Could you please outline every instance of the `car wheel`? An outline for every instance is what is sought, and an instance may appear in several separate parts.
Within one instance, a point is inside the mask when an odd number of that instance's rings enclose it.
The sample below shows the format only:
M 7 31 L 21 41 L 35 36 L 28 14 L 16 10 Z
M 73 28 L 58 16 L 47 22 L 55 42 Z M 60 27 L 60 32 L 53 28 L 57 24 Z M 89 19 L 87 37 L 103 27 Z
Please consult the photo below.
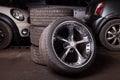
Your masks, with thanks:
M 30 54 L 32 61 L 38 64 L 42 65 L 46 65 L 44 56 L 43 55 L 40 51 L 39 53 L 39 47 L 32 45 L 31 46 L 31 54 Z
M 8 47 L 12 40 L 12 36 L 13 37 L 11 28 L 4 22 L 0 20 L 0 49 L 4 49 L 4 48 Z
M 101 44 L 107 48 L 107 49 L 115 51 L 120 51 L 120 19 L 116 19 L 112 20 L 106 23 L 103 27 L 100 32 L 99 38 L 101 43 L 103 43 Z
M 49 24 L 57 19 L 61 18 L 62 17 L 69 16 L 73 16 L 73 9 L 60 7 L 55 6 L 57 7 L 53 6 L 55 7 L 51 6 L 51 7 L 46 8 L 48 7 L 31 8 L 30 11 L 30 20 L 32 25 L 41 26 L 45 26 L 45 27 L 49 25 Z
M 30 29 L 30 38 L 32 45 L 34 45 L 38 47 L 39 45 L 39 39 L 41 35 L 41 34 L 45 28 L 46 27 L 43 27 L 39 26 L 41 27 L 36 26 L 32 26 L 31 24 Z
M 92 63 L 95 57 L 95 43 L 94 38 L 90 30 L 85 24 L 80 21 L 77 20 L 73 18 L 68 17 L 66 18 L 59 19 L 52 23 L 44 30 L 42 34 L 39 43 L 40 41 L 39 47 L 40 45 L 40 51 L 44 54 L 42 55 L 46 55 L 46 64 L 47 64 L 49 68 L 60 73 L 72 74 L 75 73 L 75 74 L 86 70 Z

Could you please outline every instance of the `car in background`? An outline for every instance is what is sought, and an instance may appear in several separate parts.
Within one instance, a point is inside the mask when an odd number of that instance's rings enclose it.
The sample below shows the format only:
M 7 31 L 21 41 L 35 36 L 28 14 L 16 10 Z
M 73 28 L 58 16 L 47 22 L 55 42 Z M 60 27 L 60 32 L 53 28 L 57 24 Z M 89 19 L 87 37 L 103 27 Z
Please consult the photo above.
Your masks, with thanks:
M 88 7 L 87 7 L 85 19 L 88 26 L 92 28 L 94 33 L 96 37 L 96 39 L 98 39 L 104 47 L 105 47 L 110 50 L 116 51 L 120 50 L 120 9 L 119 4 L 120 6 L 120 0 L 114 0 L 116 1 L 112 0 L 92 0 Z
M 29 15 L 28 11 L 19 9 L 20 8 L 10 7 L 0 6 L 0 49 L 6 48 L 7 47 L 12 43 L 18 43 L 23 41 L 24 44 L 26 42 L 24 42 L 26 39 L 29 40 L 29 31 L 28 29 L 30 28 L 28 28 L 30 24 L 29 23 Z

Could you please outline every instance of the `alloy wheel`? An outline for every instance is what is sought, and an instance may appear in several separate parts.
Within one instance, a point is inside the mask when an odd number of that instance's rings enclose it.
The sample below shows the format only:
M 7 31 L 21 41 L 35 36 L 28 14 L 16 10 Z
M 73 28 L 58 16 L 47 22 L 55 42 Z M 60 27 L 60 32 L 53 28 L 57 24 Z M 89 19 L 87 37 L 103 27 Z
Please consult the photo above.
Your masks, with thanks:
M 115 24 L 111 26 L 107 31 L 106 36 L 106 40 L 111 46 L 120 48 L 120 24 Z
M 68 66 L 68 67 L 77 68 L 81 67 L 87 64 L 92 57 L 94 53 L 94 41 L 92 36 L 88 29 L 82 24 L 78 23 L 80 22 L 72 21 L 66 21 L 62 23 L 57 26 L 52 35 L 52 47 L 56 56 L 61 62 L 62 63 Z

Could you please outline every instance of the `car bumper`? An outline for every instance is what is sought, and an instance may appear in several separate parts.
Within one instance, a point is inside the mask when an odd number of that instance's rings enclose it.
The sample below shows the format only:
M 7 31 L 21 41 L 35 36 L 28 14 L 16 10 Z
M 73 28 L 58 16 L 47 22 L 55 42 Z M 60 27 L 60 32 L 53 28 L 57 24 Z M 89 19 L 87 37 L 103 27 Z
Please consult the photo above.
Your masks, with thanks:
M 29 28 L 30 24 L 28 23 L 22 22 L 18 22 L 20 23 L 16 23 L 16 27 L 17 26 L 21 37 L 28 37 L 29 35 Z

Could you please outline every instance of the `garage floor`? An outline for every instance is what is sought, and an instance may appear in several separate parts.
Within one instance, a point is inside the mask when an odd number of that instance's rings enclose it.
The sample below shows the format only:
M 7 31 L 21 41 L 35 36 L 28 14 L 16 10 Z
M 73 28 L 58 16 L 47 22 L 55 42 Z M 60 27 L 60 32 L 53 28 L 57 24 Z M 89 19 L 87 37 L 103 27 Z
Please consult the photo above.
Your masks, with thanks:
M 120 52 L 111 52 L 106 50 L 102 48 L 98 48 L 97 55 L 95 62 L 93 65 L 86 73 L 77 75 L 69 76 L 67 76 L 56 74 L 48 70 L 47 67 L 43 66 L 33 63 L 30 59 L 30 48 L 28 47 L 12 47 L 4 50 L 0 50 L 0 80 L 120 80 Z

